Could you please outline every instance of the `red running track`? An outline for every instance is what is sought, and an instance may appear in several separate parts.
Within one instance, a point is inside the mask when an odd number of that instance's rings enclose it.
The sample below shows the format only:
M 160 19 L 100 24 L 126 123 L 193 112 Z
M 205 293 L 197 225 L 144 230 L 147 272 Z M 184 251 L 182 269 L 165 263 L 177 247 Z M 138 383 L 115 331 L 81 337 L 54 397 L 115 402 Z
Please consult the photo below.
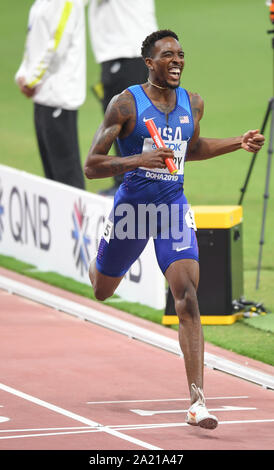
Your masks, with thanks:
M 96 325 L 4 291 L 0 291 L 1 352 L 0 417 L 0 450 L 7 450 L 159 450 L 274 450 L 274 408 L 273 391 L 216 370 L 205 368 L 205 391 L 208 407 L 220 419 L 217 430 L 210 431 L 186 425 L 185 420 L 186 411 L 189 406 L 188 392 L 183 359 L 173 354 Z M 105 306 L 12 273 L 0 268 L 0 274 L 57 294 L 146 327 L 172 337 L 177 337 L 177 333 L 160 325 L 155 325 Z M 206 344 L 207 351 L 273 374 L 273 368 Z

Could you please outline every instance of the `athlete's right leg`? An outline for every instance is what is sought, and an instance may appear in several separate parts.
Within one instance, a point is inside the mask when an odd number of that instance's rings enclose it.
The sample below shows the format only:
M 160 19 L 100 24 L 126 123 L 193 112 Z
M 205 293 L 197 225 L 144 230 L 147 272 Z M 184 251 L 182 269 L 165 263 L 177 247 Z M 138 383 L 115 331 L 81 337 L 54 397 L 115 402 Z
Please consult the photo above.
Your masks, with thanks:
M 94 292 L 95 298 L 102 301 L 112 296 L 123 278 L 123 276 L 117 277 L 108 276 L 102 273 L 97 269 L 96 264 L 96 257 L 90 264 L 89 272 L 89 276 Z
M 124 232 L 120 232 L 117 228 L 116 221 L 116 216 L 114 217 L 115 210 L 113 210 L 110 215 L 107 225 L 111 227 L 108 232 L 105 231 L 99 245 L 97 256 L 90 264 L 89 273 L 90 280 L 94 290 L 95 297 L 99 300 L 104 300 L 113 295 L 123 278 L 134 262 L 138 259 L 148 242 L 148 238 L 138 238 L 131 233 L 130 236 L 124 236 Z

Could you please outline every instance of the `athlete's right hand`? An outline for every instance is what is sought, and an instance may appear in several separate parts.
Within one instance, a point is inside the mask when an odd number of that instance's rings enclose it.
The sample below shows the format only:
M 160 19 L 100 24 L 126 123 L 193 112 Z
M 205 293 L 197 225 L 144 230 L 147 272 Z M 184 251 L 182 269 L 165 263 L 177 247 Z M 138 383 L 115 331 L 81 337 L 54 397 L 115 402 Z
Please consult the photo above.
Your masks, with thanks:
M 168 158 L 174 159 L 174 154 L 172 150 L 168 148 L 157 148 L 157 149 L 147 152 L 142 153 L 140 156 L 140 161 L 141 161 L 139 166 L 147 168 L 164 168 L 166 167 L 165 160 Z

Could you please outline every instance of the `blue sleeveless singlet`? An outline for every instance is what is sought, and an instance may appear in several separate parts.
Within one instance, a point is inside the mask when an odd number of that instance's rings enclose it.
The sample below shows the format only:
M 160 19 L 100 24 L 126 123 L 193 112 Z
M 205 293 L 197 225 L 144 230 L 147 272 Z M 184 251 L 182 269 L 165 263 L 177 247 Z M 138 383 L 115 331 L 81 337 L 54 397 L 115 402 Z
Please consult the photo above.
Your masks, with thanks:
M 193 134 L 194 128 L 193 120 L 189 98 L 187 91 L 180 87 L 176 89 L 176 104 L 174 109 L 167 116 L 156 107 L 149 98 L 141 85 L 136 85 L 128 88 L 134 97 L 136 109 L 136 123 L 133 131 L 127 138 L 117 140 L 123 157 L 142 153 L 156 148 L 155 144 L 150 136 L 145 124 L 146 119 L 153 118 L 156 126 L 166 146 L 170 148 L 174 151 L 174 160 L 179 172 L 175 175 L 171 175 L 168 169 L 151 169 L 139 168 L 126 173 L 124 177 L 124 184 L 121 189 L 136 195 L 136 201 L 140 195 L 143 201 L 158 203 L 171 201 L 178 196 L 178 192 L 183 191 L 185 157 L 188 143 Z

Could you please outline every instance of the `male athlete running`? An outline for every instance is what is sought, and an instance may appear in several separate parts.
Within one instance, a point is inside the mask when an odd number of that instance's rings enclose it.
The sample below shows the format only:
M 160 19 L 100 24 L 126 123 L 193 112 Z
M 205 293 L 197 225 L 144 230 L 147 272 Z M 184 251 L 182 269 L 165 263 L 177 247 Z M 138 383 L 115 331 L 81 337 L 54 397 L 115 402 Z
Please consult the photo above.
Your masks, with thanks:
M 105 117 L 93 140 L 85 165 L 85 174 L 87 178 L 102 178 L 124 173 L 124 180 L 114 197 L 114 206 L 109 218 L 107 230 L 101 240 L 97 256 L 90 266 L 89 274 L 96 298 L 104 300 L 113 294 L 126 272 L 143 251 L 151 233 L 143 226 L 139 237 L 140 225 L 138 208 L 151 204 L 159 210 L 155 220 L 158 232 L 153 235 L 156 255 L 159 265 L 168 282 L 174 298 L 176 311 L 179 319 L 179 342 L 183 353 L 190 394 L 191 406 L 188 411 L 186 420 L 190 424 L 210 429 L 215 429 L 219 421 L 206 409 L 203 391 L 204 343 L 196 292 L 199 278 L 198 250 L 195 232 L 195 225 L 183 191 L 184 171 L 184 161 L 203 160 L 240 149 L 252 152 L 258 151 L 264 143 L 264 137 L 256 130 L 250 130 L 240 137 L 221 139 L 200 138 L 200 128 L 199 123 L 203 115 L 203 101 L 199 95 L 188 92 L 179 86 L 184 64 L 184 53 L 180 45 L 176 34 L 169 30 L 161 30 L 153 33 L 144 40 L 142 47 L 142 54 L 149 71 L 149 78 L 147 83 L 130 87 L 112 99 L 106 112 Z M 135 210 L 133 220 L 133 236 L 123 237 L 117 228 L 123 212 L 118 209 L 130 206 Z M 156 149 L 144 123 L 148 118 L 153 119 L 167 147 Z M 178 168 L 177 174 L 171 176 L 165 164 L 165 158 L 173 158 Z M 123 158 L 107 155 L 116 138 L 118 141 Z M 178 223 L 180 237 L 174 235 L 173 226 Z

